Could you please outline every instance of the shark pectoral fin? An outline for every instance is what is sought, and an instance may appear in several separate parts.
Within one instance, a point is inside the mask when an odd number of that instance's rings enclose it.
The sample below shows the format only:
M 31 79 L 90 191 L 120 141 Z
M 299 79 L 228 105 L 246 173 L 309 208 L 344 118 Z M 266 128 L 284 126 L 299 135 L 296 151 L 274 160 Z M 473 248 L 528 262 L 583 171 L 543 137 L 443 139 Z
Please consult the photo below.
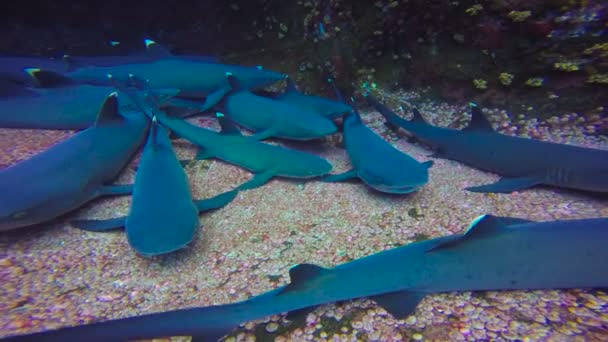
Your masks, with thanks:
M 233 89 L 228 85 L 226 84 L 207 95 L 203 104 L 199 108 L 202 112 L 210 109 L 216 105 L 221 102 L 221 100 Z
M 464 189 L 473 192 L 481 192 L 504 193 L 508 193 L 532 187 L 543 183 L 542 179 L 538 178 L 530 177 L 521 177 L 519 178 L 502 178 L 496 183 L 473 187 L 469 187 Z
M 77 228 L 88 231 L 97 232 L 102 232 L 119 229 L 123 228 L 125 224 L 126 218 L 125 216 L 116 218 L 103 220 L 75 220 L 70 222 L 71 225 Z
M 400 291 L 369 297 L 375 301 L 397 319 L 402 319 L 414 313 L 418 304 L 426 294 L 426 293 L 418 291 Z
M 275 132 L 274 129 L 270 128 L 265 130 L 257 132 L 256 133 L 246 137 L 253 140 L 264 140 L 273 136 L 274 136 Z
M 132 192 L 133 185 L 131 184 L 126 184 L 124 185 L 112 185 L 102 186 L 99 191 L 98 194 L 100 196 L 113 196 L 130 195 Z
M 508 222 L 502 221 L 500 217 L 485 214 L 487 215 L 482 215 L 473 220 L 464 234 L 448 236 L 444 238 L 437 239 L 437 243 L 432 246 L 426 251 L 427 253 L 440 250 L 456 247 L 468 241 L 486 238 L 499 233 L 505 229 L 506 229 Z
M 435 161 L 428 161 L 424 162 L 421 164 L 427 168 L 429 168 L 433 166 L 434 162 Z
M 220 194 L 214 197 L 202 200 L 198 200 L 194 201 L 195 205 L 199 212 L 203 212 L 211 210 L 220 208 L 226 205 L 234 199 L 238 193 L 238 190 L 232 190 L 227 192 Z
M 276 175 L 273 171 L 265 171 L 265 172 L 254 174 L 253 178 L 247 182 L 243 183 L 236 189 L 241 190 L 247 190 L 255 188 L 261 186 L 267 182 L 273 177 Z
M 345 172 L 338 174 L 329 175 L 321 177 L 319 180 L 326 182 L 337 182 L 344 181 L 349 179 L 358 177 L 357 172 L 358 171 L 354 168 L 351 169 Z

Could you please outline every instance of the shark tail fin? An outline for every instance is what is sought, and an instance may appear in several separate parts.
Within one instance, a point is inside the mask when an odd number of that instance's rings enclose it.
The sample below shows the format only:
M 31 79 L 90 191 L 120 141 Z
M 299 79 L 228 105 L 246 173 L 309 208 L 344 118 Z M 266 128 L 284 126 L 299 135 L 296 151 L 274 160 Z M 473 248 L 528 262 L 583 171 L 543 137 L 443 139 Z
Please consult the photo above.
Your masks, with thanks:
M 96 126 L 102 125 L 124 120 L 123 116 L 119 114 L 118 95 L 116 92 L 113 92 L 107 96 L 98 113 L 95 125 Z
M 503 231 L 508 226 L 498 217 L 486 214 L 478 217 L 474 220 L 472 222 L 465 233 L 461 235 L 457 235 L 440 241 L 429 249 L 426 251 L 429 252 L 453 248 L 472 240 L 486 238 Z
M 242 135 L 240 131 L 233 121 L 223 113 L 218 112 L 217 111 L 216 116 L 221 127 L 221 133 L 227 135 Z
M 28 74 L 33 78 L 37 86 L 43 88 L 58 87 L 67 85 L 75 83 L 74 81 L 58 73 L 52 71 L 44 70 L 37 68 L 26 68 L 25 71 Z

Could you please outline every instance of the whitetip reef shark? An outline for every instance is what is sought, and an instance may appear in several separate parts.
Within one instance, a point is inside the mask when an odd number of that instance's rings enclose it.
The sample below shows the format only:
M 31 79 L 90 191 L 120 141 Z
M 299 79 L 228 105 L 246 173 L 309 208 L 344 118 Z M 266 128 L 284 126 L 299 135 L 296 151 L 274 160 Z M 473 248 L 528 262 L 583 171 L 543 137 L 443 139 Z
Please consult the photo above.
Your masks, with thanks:
M 321 115 L 327 118 L 332 119 L 339 117 L 352 111 L 352 107 L 345 103 L 332 100 L 323 97 L 312 95 L 308 95 L 298 91 L 295 84 L 291 78 L 286 77 L 287 86 L 285 92 L 273 98 L 275 100 L 283 102 L 287 104 L 312 111 Z
M 343 173 L 324 177 L 323 181 L 335 182 L 357 177 L 370 187 L 381 192 L 397 194 L 404 194 L 414 192 L 428 182 L 428 168 L 432 167 L 433 161 L 420 163 L 409 155 L 400 151 L 384 140 L 365 125 L 357 112 L 353 110 L 343 118 L 343 126 L 344 144 L 353 168 Z
M 195 159 L 201 160 L 209 158 L 215 158 L 246 169 L 254 173 L 253 178 L 237 188 L 241 191 L 261 186 L 274 177 L 280 177 L 306 179 L 321 176 L 330 172 L 332 168 L 331 164 L 324 159 L 315 155 L 253 140 L 242 135 L 230 120 L 223 113 L 216 113 L 223 129 L 220 133 L 192 125 L 182 119 L 173 118 L 166 116 L 159 116 L 159 121 L 177 135 L 199 146 L 200 150 Z
M 492 172 L 502 176 L 498 182 L 491 184 L 466 188 L 466 190 L 476 192 L 490 192 L 507 193 L 521 190 L 542 184 L 565 188 L 602 193 L 608 192 L 608 151 L 509 136 L 495 132 L 477 105 L 472 105 L 472 120 L 468 127 L 462 130 L 436 127 L 425 122 L 418 111 L 414 109 L 414 118 L 410 121 L 401 118 L 368 94 L 366 100 L 392 124 L 408 131 L 418 139 L 436 150 L 434 157 L 456 160 L 479 169 Z
M 127 235 L 128 243 L 142 256 L 154 256 L 169 253 L 180 249 L 188 245 L 192 240 L 199 226 L 199 212 L 218 208 L 224 206 L 234 198 L 238 191 L 233 190 L 208 199 L 193 201 L 187 177 L 175 154 L 166 130 L 158 124 L 154 117 L 146 145 L 139 163 L 133 187 L 131 208 L 127 217 L 122 217 L 105 220 L 75 220 L 70 224 L 82 229 L 92 231 L 106 231 L 124 227 Z
M 228 72 L 226 76 L 231 89 L 220 102 L 219 107 L 221 111 L 229 116 L 231 120 L 244 127 L 255 132 L 249 139 L 262 140 L 271 137 L 276 137 L 297 140 L 309 140 L 319 138 L 336 132 L 337 128 L 331 120 L 310 109 L 254 94 L 241 84 L 240 80 Z
M 95 123 L 100 106 L 115 89 L 114 87 L 83 85 L 74 85 L 60 87 L 32 89 L 30 96 L 22 96 L 6 98 L 0 98 L 0 128 L 32 129 L 77 130 L 86 129 Z M 119 92 L 118 101 L 121 113 L 133 112 L 138 110 L 128 97 Z M 161 99 L 161 103 L 165 103 L 172 97 L 179 93 L 179 89 L 158 89 L 156 91 Z M 30 69 L 32 77 L 36 77 L 37 69 Z
M 238 78 L 245 89 L 260 89 L 283 79 L 286 75 L 273 71 L 264 69 L 260 67 L 249 67 L 206 62 L 191 56 L 182 57 L 171 55 L 148 62 L 123 64 L 107 66 L 85 66 L 62 74 L 41 69 L 38 73 L 39 79 L 44 79 L 46 84 L 65 84 L 74 83 L 113 86 L 117 83 L 124 84 L 130 84 L 132 74 L 146 80 L 152 89 L 179 89 L 180 93 L 176 94 L 190 105 L 188 99 L 197 100 L 205 98 L 204 104 L 198 106 L 200 111 L 208 110 L 218 103 L 231 89 L 226 79 L 226 73 L 230 73 Z M 113 79 L 109 80 L 107 75 L 112 75 Z
M 41 342 L 99 341 L 108 342 L 171 336 L 193 336 L 193 341 L 217 341 L 244 322 L 280 313 L 308 308 L 328 303 L 366 297 L 374 300 L 397 318 L 403 318 L 413 313 L 421 299 L 428 294 L 457 291 L 601 288 L 608 286 L 608 249 L 604 248 L 608 237 L 608 218 L 538 222 L 484 215 L 474 220 L 466 232 L 410 244 L 381 252 L 330 268 L 307 264 L 301 264 L 289 269 L 290 283 L 279 288 L 237 303 L 163 312 L 5 338 L 6 342 L 36 341 Z
M 107 98 L 99 111 L 98 118 L 94 125 L 34 156 L 0 171 L 0 232 L 38 224 L 60 216 L 79 207 L 98 196 L 130 194 L 131 185 L 109 185 L 118 175 L 144 141 L 149 121 L 142 113 L 137 112 L 130 115 L 124 115 L 119 112 L 118 97 L 117 93 L 112 93 Z

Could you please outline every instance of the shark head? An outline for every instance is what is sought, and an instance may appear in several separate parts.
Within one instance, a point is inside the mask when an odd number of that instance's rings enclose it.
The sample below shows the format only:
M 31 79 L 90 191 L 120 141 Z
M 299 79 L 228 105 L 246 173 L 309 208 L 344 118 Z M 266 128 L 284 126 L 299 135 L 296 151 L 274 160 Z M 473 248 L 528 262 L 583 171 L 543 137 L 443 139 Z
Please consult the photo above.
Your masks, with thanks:
M 416 164 L 418 165 L 412 165 L 407 169 L 398 168 L 384 169 L 382 173 L 374 172 L 374 170 L 367 168 L 360 169 L 358 173 L 360 178 L 367 184 L 376 190 L 387 193 L 400 194 L 405 194 L 417 191 L 420 188 L 428 182 L 428 168 L 431 164 L 429 163 Z
M 292 122 L 289 128 L 289 138 L 293 139 L 308 140 L 323 137 L 334 133 L 338 130 L 334 123 L 330 120 L 321 116 L 314 115 L 316 116 L 311 116 L 304 121 L 299 124 Z
M 261 89 L 273 84 L 285 78 L 285 74 L 261 68 L 262 67 L 252 67 L 232 66 L 228 72 L 237 79 L 238 79 L 242 86 L 247 89 Z
M 305 153 L 300 153 L 290 161 L 289 166 L 290 170 L 289 174 L 291 177 L 304 178 L 311 178 L 321 176 L 329 173 L 332 169 L 332 165 L 326 160 L 320 157 L 311 154 Z

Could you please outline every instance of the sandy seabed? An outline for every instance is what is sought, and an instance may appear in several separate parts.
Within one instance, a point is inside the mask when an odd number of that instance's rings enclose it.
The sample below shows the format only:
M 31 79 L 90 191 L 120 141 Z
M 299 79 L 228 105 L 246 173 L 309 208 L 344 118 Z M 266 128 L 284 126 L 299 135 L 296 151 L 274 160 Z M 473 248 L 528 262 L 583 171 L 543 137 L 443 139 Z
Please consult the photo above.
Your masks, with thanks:
M 289 267 L 299 263 L 312 263 L 328 267 L 420 239 L 462 232 L 475 217 L 484 213 L 538 220 L 572 219 L 608 216 L 608 202 L 582 193 L 543 187 L 507 194 L 482 194 L 463 191 L 465 187 L 493 182 L 499 177 L 447 160 L 429 158 L 430 150 L 387 133 L 377 113 L 366 113 L 363 119 L 401 150 L 421 161 L 434 160 L 429 183 L 418 192 L 404 196 L 389 196 L 372 191 L 361 183 L 328 183 L 274 179 L 262 187 L 240 193 L 235 200 L 222 209 L 201 215 L 201 228 L 192 244 L 184 250 L 163 257 L 145 258 L 138 256 L 129 246 L 123 232 L 99 233 L 81 231 L 69 225 L 69 220 L 77 218 L 107 218 L 128 214 L 130 197 L 106 198 L 94 201 L 79 210 L 45 226 L 0 236 L 0 337 L 161 311 L 239 301 L 287 283 Z M 608 341 L 608 295 L 601 291 L 576 290 L 562 291 L 542 291 L 462 292 L 428 295 L 418 306 L 414 314 L 402 320 L 396 319 L 368 299 L 321 306 L 300 321 L 290 322 L 278 315 L 255 322 L 247 322 L 227 337 L 227 341 L 396 341 L 408 340 L 457 341 L 463 340 Z M 251 177 L 248 172 L 216 160 L 193 162 L 186 167 L 194 198 L 206 198 L 233 188 Z M 69 132 L 0 130 L 0 164 L 4 167 L 23 159 L 69 136 Z M 317 143 L 311 145 L 290 145 L 322 155 L 334 165 L 334 173 L 350 168 L 346 151 L 330 144 Z M 195 147 L 179 139 L 173 145 L 181 158 L 194 156 Z M 138 158 L 134 158 L 116 183 L 131 183 Z M 216 126 L 210 119 L 200 119 L 205 126 Z

